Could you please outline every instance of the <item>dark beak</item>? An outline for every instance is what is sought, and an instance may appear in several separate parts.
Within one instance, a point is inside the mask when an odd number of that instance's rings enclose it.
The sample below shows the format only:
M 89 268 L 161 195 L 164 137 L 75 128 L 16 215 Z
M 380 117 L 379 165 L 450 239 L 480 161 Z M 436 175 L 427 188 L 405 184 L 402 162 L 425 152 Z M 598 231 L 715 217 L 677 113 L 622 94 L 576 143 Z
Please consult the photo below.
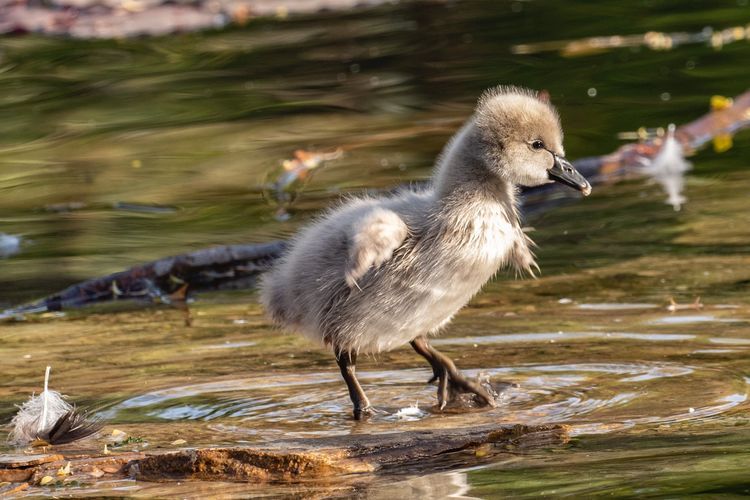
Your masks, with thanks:
M 566 159 L 553 154 L 554 160 L 554 164 L 552 168 L 548 170 L 548 175 L 551 180 L 556 181 L 574 188 L 580 191 L 584 196 L 588 196 L 591 192 L 591 186 L 584 176 L 579 173 Z

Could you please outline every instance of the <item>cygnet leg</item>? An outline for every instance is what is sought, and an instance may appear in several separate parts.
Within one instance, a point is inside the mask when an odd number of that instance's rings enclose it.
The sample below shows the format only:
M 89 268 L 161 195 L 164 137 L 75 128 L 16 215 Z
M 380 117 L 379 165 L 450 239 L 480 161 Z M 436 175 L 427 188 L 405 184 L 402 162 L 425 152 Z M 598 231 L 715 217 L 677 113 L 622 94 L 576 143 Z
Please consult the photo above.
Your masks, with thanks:
M 337 362 L 340 368 L 341 373 L 347 385 L 350 397 L 353 404 L 353 414 L 355 419 L 358 420 L 369 417 L 374 412 L 364 391 L 356 378 L 356 352 L 345 352 L 336 350 Z
M 442 410 L 453 396 L 458 393 L 472 393 L 479 397 L 485 404 L 492 406 L 496 405 L 494 397 L 477 382 L 466 379 L 456 367 L 452 360 L 429 345 L 425 337 L 421 336 L 413 340 L 411 344 L 415 351 L 426 359 L 433 368 L 433 377 L 429 382 L 438 380 L 438 388 L 437 392 L 439 407 Z

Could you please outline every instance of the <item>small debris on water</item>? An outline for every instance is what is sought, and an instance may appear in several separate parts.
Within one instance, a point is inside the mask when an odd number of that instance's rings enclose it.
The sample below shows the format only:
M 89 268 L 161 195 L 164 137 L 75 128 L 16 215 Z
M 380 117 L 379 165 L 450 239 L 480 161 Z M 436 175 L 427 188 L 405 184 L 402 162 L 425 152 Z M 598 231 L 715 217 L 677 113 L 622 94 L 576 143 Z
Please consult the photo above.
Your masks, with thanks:
M 669 305 L 665 308 L 670 312 L 674 312 L 682 310 L 698 310 L 703 308 L 704 306 L 701 302 L 701 298 L 697 296 L 693 303 L 687 304 L 680 304 L 675 301 L 674 297 L 669 297 Z
M 281 165 L 282 170 L 273 183 L 267 187 L 273 192 L 269 197 L 279 205 L 275 214 L 275 218 L 280 221 L 285 221 L 291 217 L 287 210 L 303 190 L 315 170 L 321 167 L 325 162 L 337 159 L 343 155 L 343 151 L 340 147 L 331 152 L 322 152 L 299 150 L 294 151 L 294 158 L 284 160 Z
M 695 412 L 695 408 L 691 407 L 690 407 L 688 411 L 689 413 L 693 413 Z
M 51 476 L 43 476 L 39 482 L 39 483 L 41 486 L 45 486 L 55 482 L 55 479 Z
M 485 443 L 476 448 L 475 453 L 474 453 L 477 458 L 482 458 L 486 456 L 491 452 L 492 448 L 492 444 L 490 443 Z
M 559 305 L 560 304 L 570 304 L 574 301 L 572 299 L 568 298 L 562 298 L 558 300 Z
M 22 238 L 17 235 L 13 235 L 2 233 L 0 233 L 0 258 L 7 258 L 12 256 L 20 252 Z
M 114 429 L 109 437 L 108 441 L 111 443 L 116 444 L 121 443 L 127 439 L 127 433 L 117 429 Z
M 178 446 L 186 444 L 188 442 L 184 439 L 178 439 L 174 441 L 170 443 L 170 444 L 174 446 Z
M 60 467 L 56 474 L 58 476 L 67 476 L 71 474 L 71 463 L 69 460 L 66 465 L 64 467 Z

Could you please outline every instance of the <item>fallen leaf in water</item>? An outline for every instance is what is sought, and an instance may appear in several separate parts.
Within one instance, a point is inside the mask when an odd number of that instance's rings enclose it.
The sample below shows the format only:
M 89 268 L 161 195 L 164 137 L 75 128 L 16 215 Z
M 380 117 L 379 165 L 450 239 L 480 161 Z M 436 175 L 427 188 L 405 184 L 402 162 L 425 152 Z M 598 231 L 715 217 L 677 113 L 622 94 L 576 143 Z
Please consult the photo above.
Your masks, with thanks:
M 717 134 L 712 141 L 713 148 L 716 153 L 722 153 L 727 151 L 732 148 L 733 144 L 733 139 L 731 134 Z
M 710 98 L 710 106 L 712 111 L 718 111 L 730 108 L 733 104 L 733 99 L 723 96 L 719 95 L 715 95 Z
M 116 473 L 120 471 L 120 467 L 114 466 L 104 466 L 100 469 L 104 472 L 108 474 L 112 474 Z
M 183 445 L 187 443 L 187 441 L 183 439 L 178 439 L 172 442 L 171 441 L 171 445 L 177 446 L 179 445 Z
M 44 486 L 52 483 L 56 481 L 55 480 L 52 476 L 43 476 L 39 482 L 40 485 Z
M 726 134 L 717 134 L 712 140 L 713 150 L 718 153 L 722 153 L 732 148 L 733 144 L 733 139 L 731 134 L 724 133 Z M 721 111 L 730 108 L 733 104 L 733 99 L 718 95 L 713 95 L 710 100 L 710 107 L 712 111 Z
M 704 306 L 701 301 L 701 297 L 696 297 L 693 303 L 687 304 L 680 304 L 675 301 L 673 297 L 670 297 L 669 304 L 666 308 L 669 312 L 675 312 L 681 310 L 698 310 L 703 308 Z
M 119 443 L 127 439 L 127 433 L 117 429 L 114 429 L 111 434 L 109 440 L 109 442 L 114 443 Z
M 71 462 L 67 462 L 65 466 L 60 468 L 57 472 L 57 476 L 66 476 L 71 474 Z
M 332 152 L 321 152 L 298 150 L 294 151 L 294 158 L 285 160 L 281 164 L 282 170 L 270 187 L 273 192 L 273 200 L 280 204 L 276 217 L 280 220 L 286 220 L 289 216 L 286 210 L 304 188 L 305 184 L 311 176 L 312 171 L 322 166 L 324 162 L 340 158 L 344 151 L 339 148 Z

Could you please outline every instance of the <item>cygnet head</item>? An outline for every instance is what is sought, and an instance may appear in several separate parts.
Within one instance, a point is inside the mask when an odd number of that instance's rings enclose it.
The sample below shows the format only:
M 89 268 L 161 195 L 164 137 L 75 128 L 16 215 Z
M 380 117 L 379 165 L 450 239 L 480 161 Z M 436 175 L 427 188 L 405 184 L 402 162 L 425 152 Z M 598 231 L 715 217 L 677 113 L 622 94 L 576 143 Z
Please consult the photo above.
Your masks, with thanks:
M 485 165 L 496 176 L 515 185 L 531 187 L 557 181 L 570 186 L 588 195 L 592 188 L 584 177 L 566 160 L 562 143 L 563 134 L 557 112 L 547 99 L 541 98 L 536 92 L 515 87 L 500 86 L 487 91 L 480 99 L 475 113 L 475 127 L 481 149 L 480 154 Z

